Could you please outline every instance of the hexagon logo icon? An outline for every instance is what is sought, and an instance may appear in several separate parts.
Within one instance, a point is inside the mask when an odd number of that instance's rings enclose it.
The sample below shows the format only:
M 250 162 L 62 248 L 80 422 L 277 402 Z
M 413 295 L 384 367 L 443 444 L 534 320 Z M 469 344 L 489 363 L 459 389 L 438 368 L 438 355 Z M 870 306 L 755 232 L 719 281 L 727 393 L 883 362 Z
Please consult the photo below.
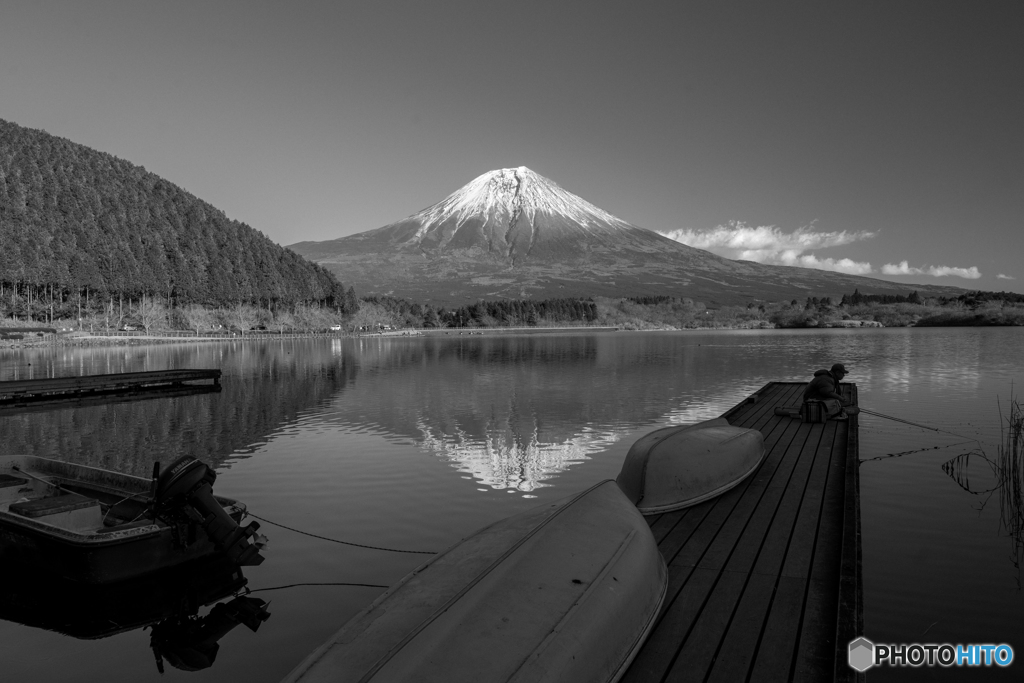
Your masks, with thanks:
M 848 660 L 849 666 L 859 672 L 863 672 L 873 666 L 874 662 L 874 644 L 863 636 L 850 642 L 848 652 Z

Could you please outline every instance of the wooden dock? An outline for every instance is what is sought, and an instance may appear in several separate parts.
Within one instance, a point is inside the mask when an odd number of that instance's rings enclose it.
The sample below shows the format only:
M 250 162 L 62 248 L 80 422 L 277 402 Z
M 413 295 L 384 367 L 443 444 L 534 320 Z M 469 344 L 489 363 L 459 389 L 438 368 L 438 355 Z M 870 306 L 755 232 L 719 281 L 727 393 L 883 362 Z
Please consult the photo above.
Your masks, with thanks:
M 183 369 L 157 371 L 107 374 L 73 377 L 20 380 L 0 382 L 0 406 L 19 405 L 41 402 L 79 400 L 84 398 L 108 396 L 123 396 L 161 391 L 174 391 L 197 386 L 191 382 L 212 382 L 212 386 L 219 389 L 220 369 Z
M 673 681 L 863 681 L 847 664 L 846 644 L 862 634 L 857 417 L 814 425 L 774 414 L 774 407 L 798 405 L 805 383 L 771 383 L 724 415 L 732 425 L 761 430 L 768 453 L 760 468 L 739 486 L 712 500 L 687 509 L 647 518 L 669 569 L 669 589 L 658 623 L 621 680 L 625 683 L 657 683 Z M 843 395 L 856 401 L 856 385 L 843 384 Z

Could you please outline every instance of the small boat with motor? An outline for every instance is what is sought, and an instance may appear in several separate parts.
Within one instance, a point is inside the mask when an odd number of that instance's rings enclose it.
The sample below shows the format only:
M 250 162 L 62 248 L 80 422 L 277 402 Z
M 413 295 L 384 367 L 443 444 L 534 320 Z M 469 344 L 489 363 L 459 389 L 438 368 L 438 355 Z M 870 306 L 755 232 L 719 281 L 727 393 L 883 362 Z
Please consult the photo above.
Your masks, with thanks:
M 696 424 L 675 426 L 656 430 L 642 437 L 630 448 L 616 481 L 629 499 L 633 501 L 643 515 L 659 514 L 695 505 L 723 493 L 736 486 L 757 469 L 765 455 L 763 436 L 759 431 L 731 426 L 725 418 L 718 418 Z
M 617 681 L 649 633 L 665 596 L 668 573 L 646 521 L 611 479 L 578 494 L 531 509 L 487 526 L 421 565 L 349 622 L 286 677 L 289 682 L 342 681 L 498 682 Z
M 0 564 L 39 571 L 82 583 L 107 583 L 129 579 L 219 553 L 240 566 L 257 565 L 265 558 L 258 552 L 266 540 L 257 535 L 258 523 L 240 524 L 247 507 L 238 501 L 213 495 L 214 470 L 191 456 L 183 456 L 161 473 L 157 462 L 151 479 L 41 457 L 18 455 L 0 457 Z

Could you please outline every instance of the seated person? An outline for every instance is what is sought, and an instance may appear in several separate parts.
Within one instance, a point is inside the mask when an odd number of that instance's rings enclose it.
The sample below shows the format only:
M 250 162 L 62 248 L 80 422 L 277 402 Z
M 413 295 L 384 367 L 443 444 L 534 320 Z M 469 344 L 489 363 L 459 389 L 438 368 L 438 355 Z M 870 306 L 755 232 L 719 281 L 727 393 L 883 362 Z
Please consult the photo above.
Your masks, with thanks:
M 843 364 L 837 362 L 828 370 L 822 369 L 815 372 L 814 377 L 805 389 L 803 396 L 804 402 L 811 401 L 820 401 L 825 405 L 829 418 L 844 419 L 850 414 L 855 414 L 860 411 L 844 399 L 841 393 L 839 383 L 848 372 Z

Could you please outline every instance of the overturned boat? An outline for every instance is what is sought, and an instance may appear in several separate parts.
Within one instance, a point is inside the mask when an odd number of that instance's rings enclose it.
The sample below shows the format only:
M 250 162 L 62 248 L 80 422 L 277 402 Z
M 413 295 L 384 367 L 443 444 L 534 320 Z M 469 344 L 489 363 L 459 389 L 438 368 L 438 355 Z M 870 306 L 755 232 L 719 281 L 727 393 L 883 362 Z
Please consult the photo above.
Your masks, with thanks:
M 644 515 L 659 514 L 695 505 L 725 492 L 737 485 L 758 468 L 765 455 L 763 436 L 759 431 L 731 426 L 725 418 L 719 418 L 695 424 L 669 427 L 654 431 L 642 437 L 630 448 L 616 481 L 626 495 Z
M 256 521 L 240 527 L 246 508 L 239 501 L 212 495 L 212 485 L 217 475 L 210 467 L 188 455 L 178 459 L 162 474 L 156 465 L 152 480 L 42 457 L 20 455 L 0 457 L 0 562 L 26 570 L 35 570 L 73 581 L 96 584 L 123 581 L 219 553 L 239 566 L 256 565 L 264 561 L 259 552 L 262 542 Z
M 286 681 L 376 681 L 497 682 L 616 681 L 626 669 L 654 623 L 666 591 L 666 569 L 648 525 L 614 482 L 608 479 L 579 494 L 517 514 L 482 529 L 419 567 L 354 618 L 290 674 Z

